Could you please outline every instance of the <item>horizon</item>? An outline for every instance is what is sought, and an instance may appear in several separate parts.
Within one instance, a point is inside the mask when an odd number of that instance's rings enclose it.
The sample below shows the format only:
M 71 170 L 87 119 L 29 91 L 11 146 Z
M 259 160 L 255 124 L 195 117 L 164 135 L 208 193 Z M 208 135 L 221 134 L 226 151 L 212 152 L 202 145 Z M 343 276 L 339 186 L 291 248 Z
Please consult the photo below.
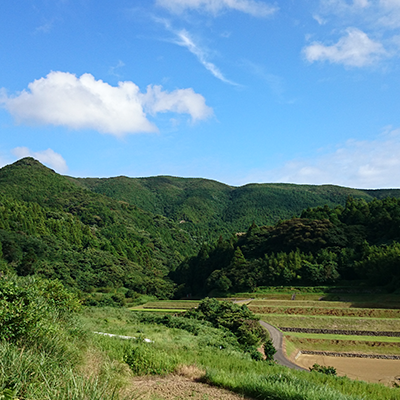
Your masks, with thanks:
M 59 173 L 77 177 L 133 177 L 170 176 L 208 179 L 236 187 L 254 183 L 280 183 L 310 185 L 331 185 L 363 189 L 394 189 L 400 187 L 400 118 L 399 111 L 400 2 L 379 0 L 323 0 L 276 2 L 268 0 L 152 0 L 148 2 L 91 0 L 31 0 L 27 6 L 16 3 L 6 3 L 0 16 L 2 67 L 0 74 L 0 167 L 30 155 Z
M 165 177 L 165 178 L 188 179 L 194 179 L 211 181 L 227 186 L 234 188 L 239 188 L 250 185 L 283 185 L 306 186 L 330 186 L 343 188 L 348 189 L 364 191 L 385 190 L 400 190 L 400 189 L 394 187 L 390 188 L 360 188 L 343 186 L 339 185 L 329 184 L 302 184 L 282 182 L 251 182 L 241 185 L 230 185 L 224 182 L 219 181 L 212 179 L 202 177 L 188 176 L 161 175 L 143 176 L 133 177 L 125 175 L 110 176 L 106 177 L 90 176 L 80 177 L 74 176 L 67 174 L 62 174 L 54 170 L 54 169 L 31 156 L 27 156 L 8 164 L 1 166 L 0 170 L 8 166 L 15 164 L 24 159 L 32 159 L 44 166 L 50 169 L 54 172 L 62 176 L 75 179 L 113 179 L 118 178 L 137 179 L 160 178 Z

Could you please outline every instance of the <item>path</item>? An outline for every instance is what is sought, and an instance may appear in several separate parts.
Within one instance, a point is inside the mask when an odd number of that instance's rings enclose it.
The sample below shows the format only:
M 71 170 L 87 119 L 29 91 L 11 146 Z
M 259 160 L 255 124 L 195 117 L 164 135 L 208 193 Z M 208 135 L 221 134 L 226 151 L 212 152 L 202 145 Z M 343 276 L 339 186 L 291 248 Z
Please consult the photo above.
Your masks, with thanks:
M 269 332 L 272 342 L 276 350 L 277 350 L 274 356 L 274 360 L 278 362 L 278 364 L 288 367 L 292 369 L 307 371 L 308 370 L 297 365 L 288 360 L 285 356 L 282 348 L 283 338 L 283 334 L 277 329 L 273 326 L 265 322 L 260 320 L 259 322 L 262 327 L 266 328 Z

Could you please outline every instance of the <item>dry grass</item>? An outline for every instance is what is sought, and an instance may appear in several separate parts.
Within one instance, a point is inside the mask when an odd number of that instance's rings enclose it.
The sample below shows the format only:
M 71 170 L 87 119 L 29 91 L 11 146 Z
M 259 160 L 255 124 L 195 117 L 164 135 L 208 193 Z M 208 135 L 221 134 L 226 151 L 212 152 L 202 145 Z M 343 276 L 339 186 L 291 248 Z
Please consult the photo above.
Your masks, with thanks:
M 258 316 L 264 321 L 270 323 L 275 326 L 284 327 L 295 327 L 319 329 L 357 330 L 374 331 L 400 331 L 400 318 L 384 319 L 362 318 L 340 317 L 331 317 L 309 316 L 291 315 L 265 314 Z
M 339 308 L 317 307 L 308 307 L 296 306 L 292 307 L 272 306 L 268 307 L 264 306 L 255 306 L 250 304 L 248 309 L 257 314 L 303 315 L 307 315 L 341 317 L 364 318 L 389 318 L 398 319 L 400 316 L 400 310 L 396 309 L 373 309 L 351 308 Z
M 184 365 L 177 368 L 175 373 L 164 377 L 156 376 L 135 377 L 131 381 L 129 389 L 125 390 L 122 396 L 134 396 L 135 399 L 148 400 L 184 400 L 188 399 L 199 400 L 237 400 L 250 399 L 247 397 L 241 396 L 226 390 L 214 387 L 200 381 L 205 374 L 205 371 L 193 365 Z
M 375 341 L 347 340 L 325 339 L 304 338 L 287 335 L 285 338 L 287 342 L 291 343 L 295 347 L 301 350 L 314 350 L 323 351 L 346 352 L 350 352 L 370 354 L 379 354 L 400 355 L 400 350 L 399 343 L 383 342 Z

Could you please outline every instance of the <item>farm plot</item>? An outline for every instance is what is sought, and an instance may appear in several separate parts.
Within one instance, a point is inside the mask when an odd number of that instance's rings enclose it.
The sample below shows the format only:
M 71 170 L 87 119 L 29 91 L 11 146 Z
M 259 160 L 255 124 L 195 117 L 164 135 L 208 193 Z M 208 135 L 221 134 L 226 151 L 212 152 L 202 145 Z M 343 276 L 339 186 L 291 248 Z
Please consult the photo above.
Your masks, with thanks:
M 288 335 L 285 335 L 285 341 L 291 343 L 296 349 L 312 351 L 319 350 L 333 352 L 373 354 L 382 355 L 400 355 L 400 338 L 373 337 L 375 338 L 360 336 L 352 336 L 338 335 L 336 339 L 333 335 L 319 335 L 292 334 Z
M 182 312 L 187 310 L 193 308 L 197 307 L 199 302 L 198 301 L 184 300 L 179 301 L 169 300 L 163 301 L 157 301 L 149 302 L 143 305 L 131 308 L 131 310 L 149 311 L 158 312 Z
M 348 330 L 355 331 L 359 330 L 368 331 L 387 331 L 400 332 L 400 319 L 396 318 L 363 318 L 341 317 L 329 317 L 294 315 L 262 314 L 256 314 L 264 321 L 278 327 L 308 328 L 317 329 L 344 330 Z
M 361 308 L 315 307 L 310 307 L 294 306 L 290 307 L 278 306 L 257 306 L 250 303 L 248 306 L 251 311 L 257 314 L 278 314 L 282 315 L 286 314 L 293 315 L 304 315 L 327 316 L 347 317 L 370 318 L 400 318 L 400 309 L 379 309 Z
M 397 308 L 390 309 L 380 308 L 355 308 L 349 303 L 338 302 L 334 304 L 323 302 L 329 307 L 321 307 L 322 302 L 298 301 L 274 301 L 266 301 L 254 300 L 249 304 L 249 308 L 259 315 L 260 319 L 281 328 L 305 328 L 319 330 L 331 330 L 336 332 L 332 334 L 290 332 L 285 334 L 284 341 L 288 356 L 299 365 L 308 368 L 315 363 L 322 365 L 336 367 L 339 375 L 346 375 L 351 378 L 383 383 L 389 386 L 398 383 L 396 379 L 400 376 L 400 360 L 385 360 L 365 358 L 333 357 L 321 354 L 302 354 L 301 351 L 327 352 L 342 353 L 360 354 L 375 357 L 391 355 L 400 356 L 400 337 L 361 336 L 361 331 L 370 331 L 370 334 L 380 332 L 400 332 L 400 314 Z M 341 335 L 336 331 L 359 331 L 353 335 Z

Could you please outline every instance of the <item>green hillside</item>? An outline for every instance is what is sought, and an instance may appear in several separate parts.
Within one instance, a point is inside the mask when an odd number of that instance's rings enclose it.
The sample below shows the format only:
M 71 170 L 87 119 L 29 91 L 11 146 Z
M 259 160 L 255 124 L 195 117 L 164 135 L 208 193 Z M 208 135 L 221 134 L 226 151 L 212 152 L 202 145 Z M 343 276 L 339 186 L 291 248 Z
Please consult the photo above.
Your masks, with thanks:
M 351 286 L 363 285 L 369 287 L 382 287 L 388 291 L 400 290 L 400 199 L 393 198 L 377 199 L 367 202 L 363 199 L 354 199 L 350 197 L 346 202 L 345 206 L 308 208 L 302 212 L 301 216 L 282 221 L 273 226 L 250 226 L 246 233 L 224 240 L 220 238 L 216 243 L 203 245 L 198 254 L 181 264 L 171 275 L 180 288 L 182 294 L 189 293 L 204 295 L 215 289 L 221 293 L 229 291 L 234 292 L 252 291 L 261 286 L 279 286 L 294 285 L 309 286 L 332 285 L 344 280 Z
M 0 170 L 0 261 L 3 270 L 15 270 L 20 275 L 38 274 L 50 278 L 59 278 L 67 285 L 87 292 L 102 287 L 122 287 L 141 293 L 152 294 L 163 297 L 173 295 L 173 285 L 166 277 L 170 269 L 174 268 L 198 246 L 192 237 L 179 225 L 160 215 L 155 215 L 122 201 L 117 201 L 83 188 L 70 179 L 62 176 L 45 167 L 32 158 L 25 158 Z
M 228 236 L 235 232 L 246 231 L 253 221 L 258 225 L 271 225 L 277 222 L 299 214 L 306 208 L 328 204 L 329 206 L 344 205 L 347 197 L 362 198 L 369 201 L 376 197 L 383 198 L 389 195 L 389 191 L 366 191 L 330 185 L 315 186 L 311 185 L 279 184 L 250 184 L 240 187 L 234 187 L 210 180 L 194 178 L 179 178 L 167 176 L 159 176 L 147 178 L 131 178 L 123 177 L 96 179 L 92 178 L 78 179 L 73 180 L 93 191 L 118 200 L 122 200 L 153 213 L 160 214 L 177 222 L 184 224 L 185 229 L 204 239 L 216 239 L 219 235 Z M 390 195 L 400 196 L 400 191 L 391 190 Z
M 360 275 L 355 267 L 356 263 L 368 264 L 371 277 L 379 274 L 368 260 L 368 252 L 383 252 L 373 246 L 390 245 L 393 258 L 397 250 L 391 242 L 398 240 L 396 198 L 385 199 L 386 195 L 398 196 L 399 190 L 359 190 L 328 185 L 320 186 L 284 184 L 251 184 L 240 187 L 232 187 L 212 180 L 168 177 L 86 179 L 61 176 L 32 158 L 26 158 L 0 169 L 0 268 L 3 272 L 14 271 L 21 275 L 38 275 L 51 279 L 58 278 L 66 285 L 82 292 L 93 293 L 92 300 L 102 301 L 97 292 L 114 293 L 116 301 L 124 302 L 121 297 L 135 297 L 140 293 L 164 298 L 173 296 L 178 285 L 182 288 L 193 288 L 192 292 L 203 292 L 216 287 L 241 290 L 264 284 L 292 284 L 298 280 L 313 284 L 334 282 L 338 276 L 351 279 Z M 237 242 L 235 234 L 239 232 L 248 232 Z M 321 267 L 332 272 L 328 280 Z M 295 268 L 307 271 L 302 274 L 296 272 Z

